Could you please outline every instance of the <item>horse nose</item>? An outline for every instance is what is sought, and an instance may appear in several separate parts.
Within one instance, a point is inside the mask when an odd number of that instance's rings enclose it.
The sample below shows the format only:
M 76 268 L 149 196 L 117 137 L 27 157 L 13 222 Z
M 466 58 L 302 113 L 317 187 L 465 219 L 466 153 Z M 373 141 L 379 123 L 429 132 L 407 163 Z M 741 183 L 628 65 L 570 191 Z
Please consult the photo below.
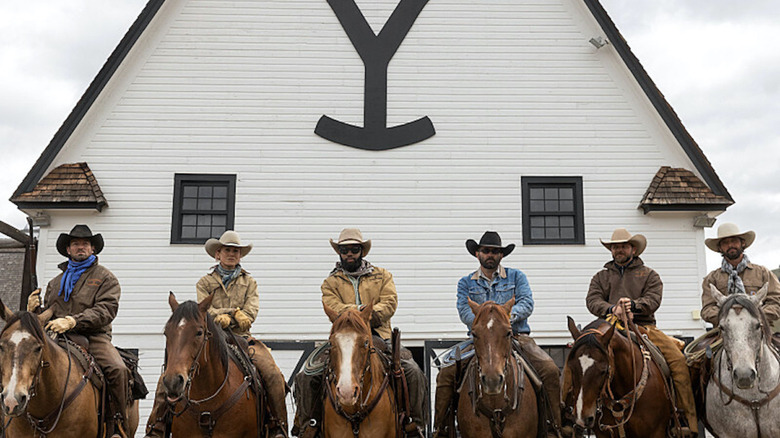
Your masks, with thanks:
M 341 403 L 348 406 L 352 405 L 356 402 L 358 394 L 359 389 L 357 385 L 337 385 L 336 390 L 337 395 Z
M 16 395 L 18 394 L 7 394 L 4 392 L 0 396 L 2 399 L 2 408 L 6 415 L 12 415 L 26 406 L 27 396 L 26 394 Z
M 585 428 L 588 429 L 593 429 L 593 428 L 595 424 L 595 416 L 589 416 L 584 419 Z
M 504 383 L 504 374 L 497 374 L 495 375 L 482 375 L 481 379 L 484 391 L 489 394 L 495 394 L 501 391 L 503 387 Z
M 169 376 L 165 376 L 163 380 L 164 385 L 168 393 L 172 395 L 177 395 L 183 392 L 185 380 L 185 375 L 178 373 Z
M 755 382 L 756 376 L 757 375 L 755 370 L 751 368 L 741 368 L 737 369 L 735 368 L 733 372 L 733 379 L 737 385 L 741 389 L 749 389 L 753 387 Z

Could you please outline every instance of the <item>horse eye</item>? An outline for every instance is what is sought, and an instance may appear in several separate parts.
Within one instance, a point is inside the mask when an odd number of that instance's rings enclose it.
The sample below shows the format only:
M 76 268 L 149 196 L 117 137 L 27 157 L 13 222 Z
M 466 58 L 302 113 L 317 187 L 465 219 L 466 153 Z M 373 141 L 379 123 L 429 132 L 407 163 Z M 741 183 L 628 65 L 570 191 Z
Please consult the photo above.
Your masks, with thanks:
M 511 337 L 512 333 L 512 330 L 508 330 L 506 334 L 507 337 Z
M 365 340 L 364 345 L 364 347 L 368 348 L 369 346 L 369 340 Z
M 759 330 L 761 328 L 761 324 L 759 323 L 755 323 L 754 326 L 754 330 Z
M 36 346 L 33 350 L 33 351 L 35 354 L 39 354 L 42 350 L 42 347 L 40 346 Z
M 203 335 L 203 331 L 202 329 L 198 329 L 196 333 L 196 336 L 199 337 Z

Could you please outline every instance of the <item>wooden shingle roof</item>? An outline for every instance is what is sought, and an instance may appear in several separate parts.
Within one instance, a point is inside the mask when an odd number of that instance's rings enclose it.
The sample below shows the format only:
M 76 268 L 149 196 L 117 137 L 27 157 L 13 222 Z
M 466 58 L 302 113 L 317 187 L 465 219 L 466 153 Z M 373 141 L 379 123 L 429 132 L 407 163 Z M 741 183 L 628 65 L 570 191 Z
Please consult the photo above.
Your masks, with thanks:
M 103 207 L 107 206 L 107 202 L 101 190 L 95 177 L 86 162 L 63 164 L 53 170 L 40 181 L 31 191 L 10 198 L 20 208 L 59 208 L 94 209 L 101 211 Z
M 655 175 L 640 204 L 645 213 L 652 211 L 723 211 L 729 206 L 735 202 L 727 197 L 716 194 L 692 172 L 683 168 L 673 168 L 669 166 L 662 166 Z

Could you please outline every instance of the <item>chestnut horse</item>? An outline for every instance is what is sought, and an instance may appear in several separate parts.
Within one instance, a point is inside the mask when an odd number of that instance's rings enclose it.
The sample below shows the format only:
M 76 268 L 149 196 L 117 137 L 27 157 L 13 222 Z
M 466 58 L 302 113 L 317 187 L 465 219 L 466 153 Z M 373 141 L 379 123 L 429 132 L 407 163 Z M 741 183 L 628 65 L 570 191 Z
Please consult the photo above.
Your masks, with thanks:
M 38 315 L 24 311 L 15 314 L 0 301 L 0 315 L 7 322 L 0 335 L 0 359 L 3 423 L 0 427 L 0 436 L 15 437 L 34 437 L 49 436 L 61 438 L 97 437 L 100 430 L 105 430 L 105 424 L 100 425 L 99 411 L 101 392 L 90 383 L 89 378 L 96 370 L 92 368 L 85 370 L 74 356 L 75 352 L 63 348 L 46 335 L 43 326 L 51 317 L 54 310 L 50 309 Z M 139 420 L 137 400 L 130 408 L 126 422 L 128 437 L 134 434 Z
M 217 326 L 207 311 L 213 299 L 212 294 L 199 303 L 188 301 L 179 304 L 171 291 L 169 298 L 169 304 L 173 313 L 165 325 L 164 334 L 166 338 L 166 361 L 162 378 L 168 408 L 172 413 L 171 433 L 175 437 L 213 436 L 223 438 L 260 436 L 256 391 L 252 390 L 252 379 L 246 378 L 242 369 L 231 359 L 225 331 Z
M 474 342 L 475 356 L 467 369 L 459 396 L 457 412 L 458 426 L 461 436 L 479 438 L 487 437 L 522 438 L 529 438 L 537 436 L 539 426 L 536 394 L 512 346 L 512 328 L 510 322 L 510 311 L 515 302 L 513 298 L 502 306 L 492 301 L 488 301 L 480 305 L 469 299 L 468 303 L 475 315 L 471 331 Z
M 395 438 L 400 432 L 395 404 L 395 397 L 390 380 L 390 376 L 373 345 L 369 322 L 373 308 L 371 303 L 359 311 L 353 307 L 344 311 L 340 315 L 324 304 L 325 313 L 333 323 L 329 339 L 330 345 L 329 361 L 324 378 L 325 394 L 322 430 L 325 438 L 333 437 L 376 438 Z
M 672 405 L 666 393 L 664 378 L 655 362 L 634 343 L 624 336 L 615 334 L 615 326 L 601 319 L 594 321 L 581 332 L 576 326 L 573 319 L 568 317 L 568 328 L 575 341 L 564 365 L 564 381 L 562 392 L 565 414 L 573 422 L 578 433 L 589 430 L 599 437 L 623 436 L 649 438 L 662 438 L 666 436 L 672 415 Z

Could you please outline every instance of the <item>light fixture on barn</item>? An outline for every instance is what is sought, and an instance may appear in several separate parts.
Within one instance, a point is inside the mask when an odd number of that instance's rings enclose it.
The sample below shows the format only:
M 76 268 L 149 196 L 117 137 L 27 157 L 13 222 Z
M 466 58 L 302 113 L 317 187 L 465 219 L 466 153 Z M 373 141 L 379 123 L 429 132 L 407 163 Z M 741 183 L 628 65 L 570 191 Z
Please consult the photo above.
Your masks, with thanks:
M 716 221 L 716 217 L 711 217 L 705 214 L 703 215 L 697 216 L 693 218 L 693 223 L 694 227 L 703 228 L 709 228 L 713 226 Z
M 604 46 L 608 44 L 610 42 L 601 36 L 596 36 L 598 37 L 592 37 L 589 41 L 589 43 L 593 45 L 596 49 L 599 49 Z

